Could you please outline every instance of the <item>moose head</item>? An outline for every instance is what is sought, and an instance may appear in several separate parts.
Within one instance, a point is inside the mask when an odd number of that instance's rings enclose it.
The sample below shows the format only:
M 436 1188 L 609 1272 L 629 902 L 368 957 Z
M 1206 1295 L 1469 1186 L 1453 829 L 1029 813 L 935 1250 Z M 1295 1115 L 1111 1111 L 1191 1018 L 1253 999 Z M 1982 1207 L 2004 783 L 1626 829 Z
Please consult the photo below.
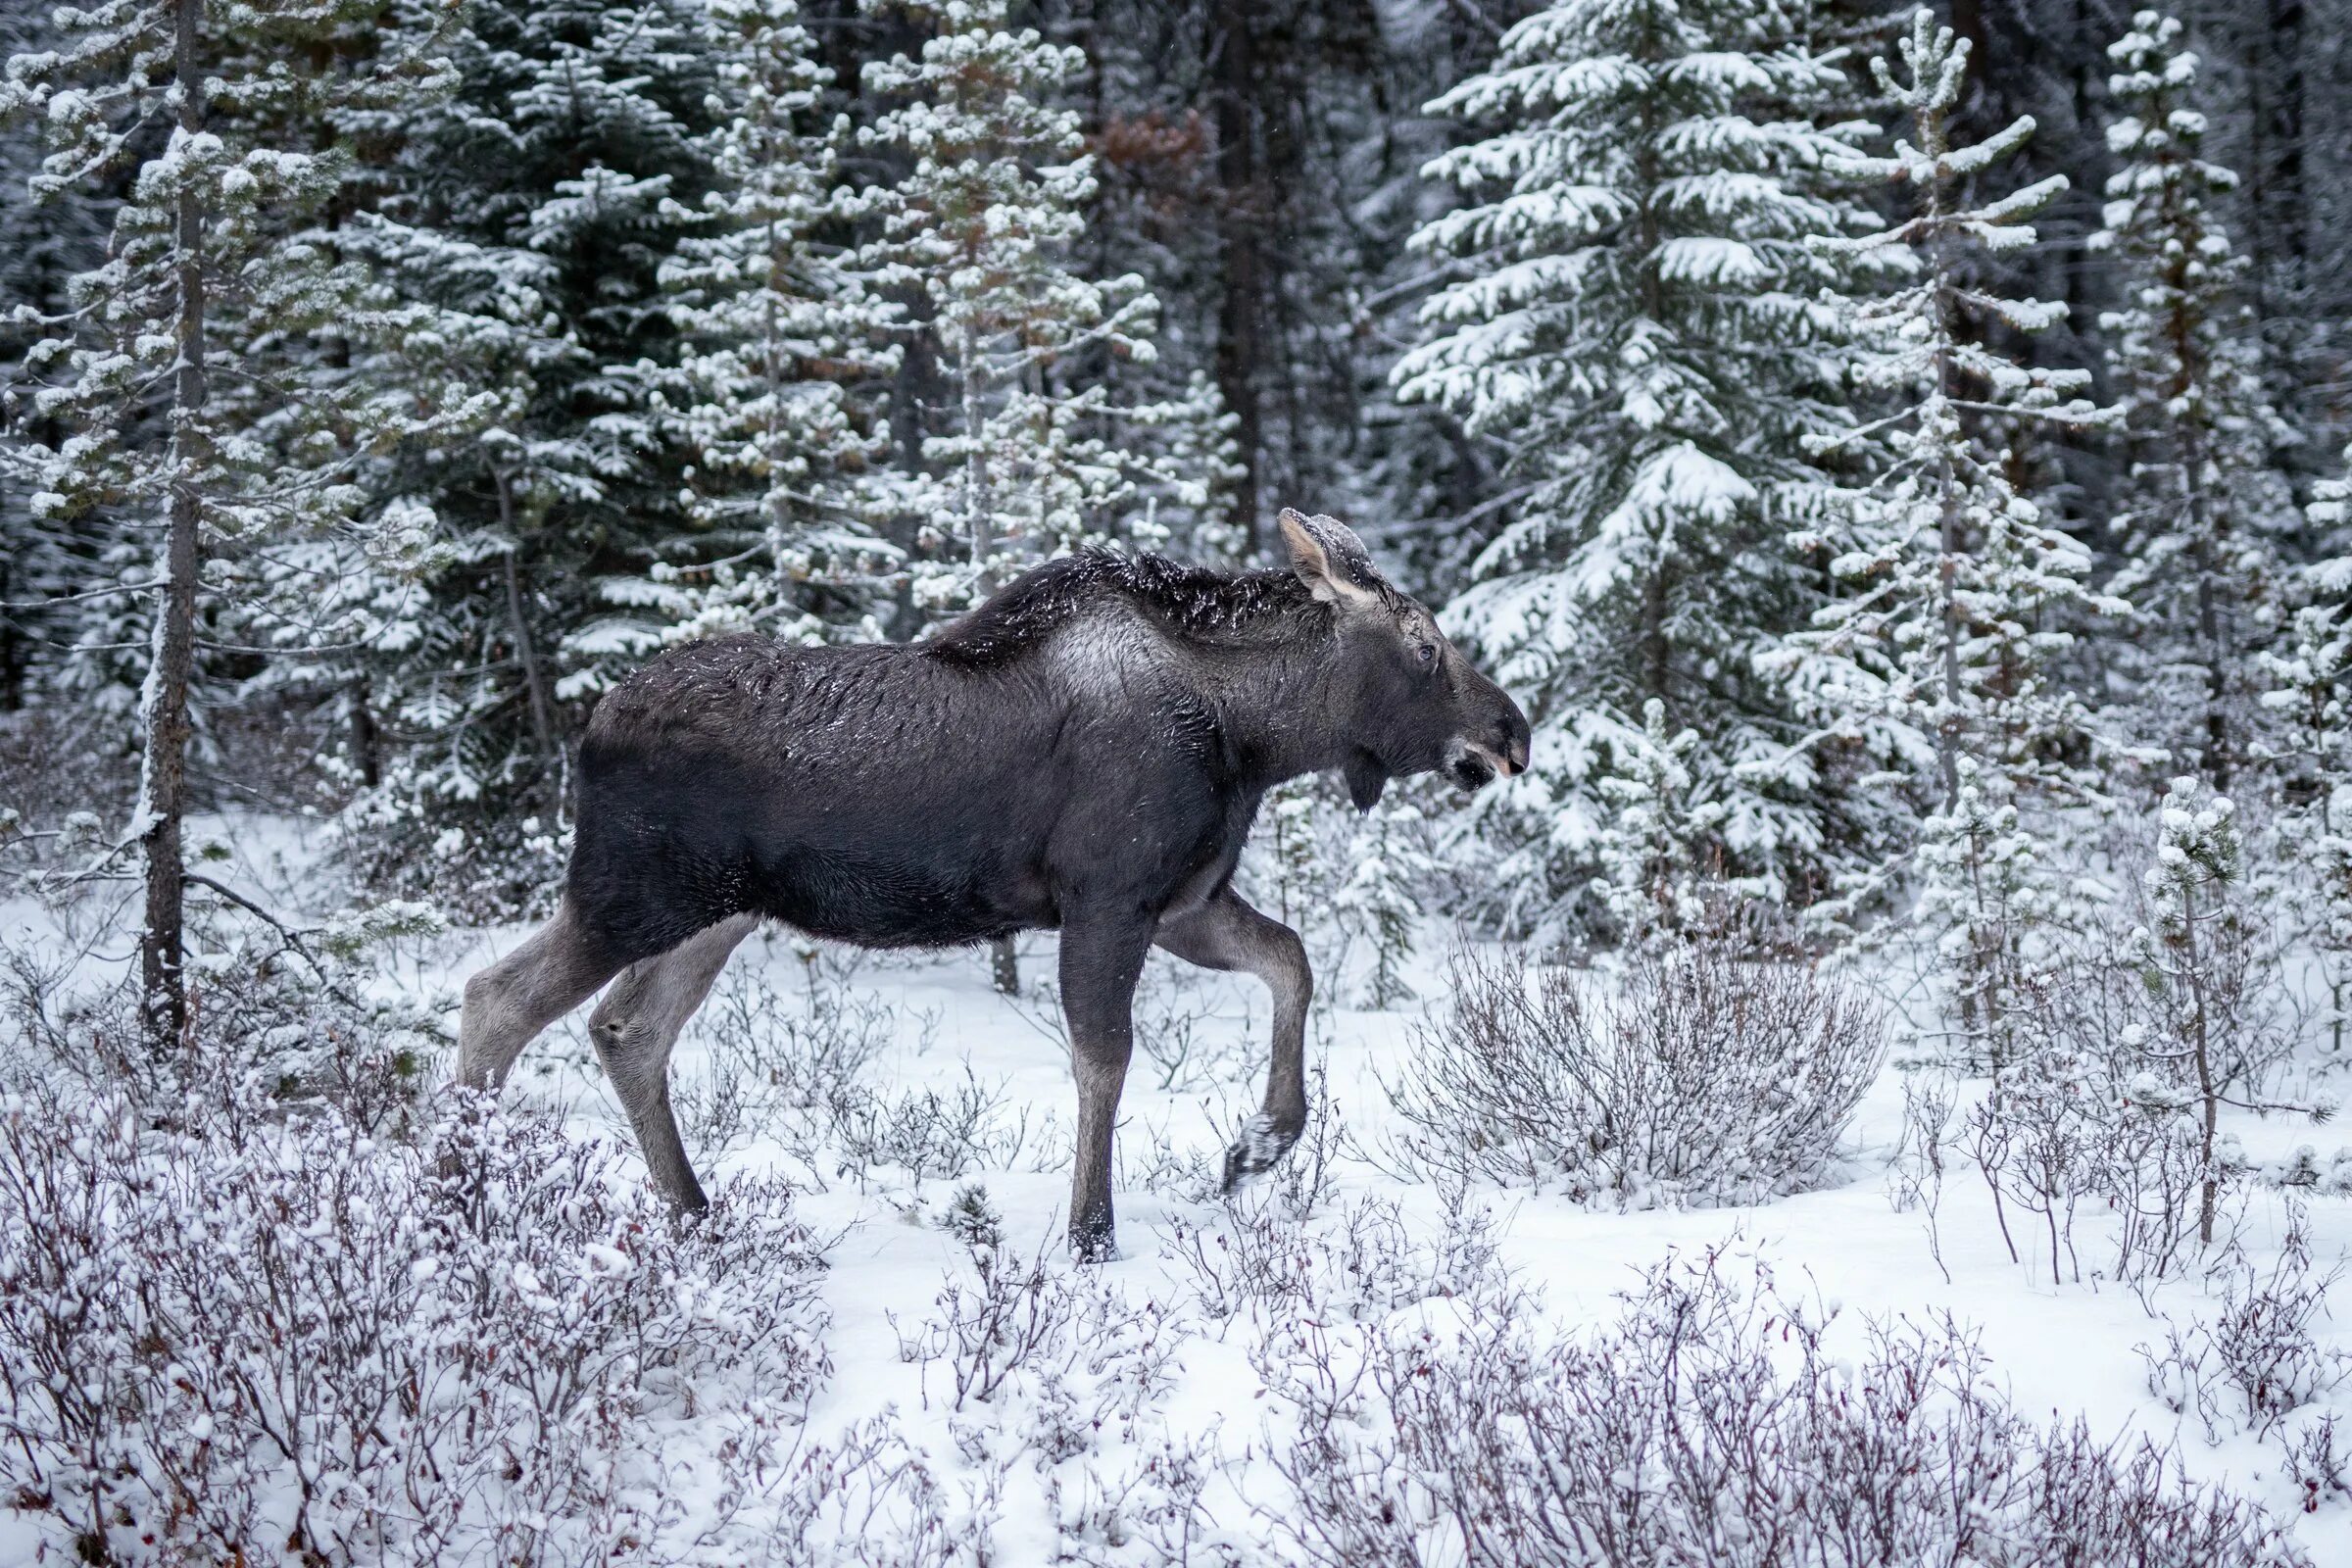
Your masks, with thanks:
M 1347 753 L 1341 766 L 1354 804 L 1365 810 L 1378 802 L 1389 779 L 1441 769 L 1466 791 L 1526 770 L 1532 732 L 1526 715 L 1507 694 L 1478 671 L 1441 631 L 1429 610 L 1386 581 L 1353 532 L 1335 518 L 1285 510 L 1277 519 L 1294 571 L 1315 599 L 1331 607 L 1339 647 L 1332 714 Z

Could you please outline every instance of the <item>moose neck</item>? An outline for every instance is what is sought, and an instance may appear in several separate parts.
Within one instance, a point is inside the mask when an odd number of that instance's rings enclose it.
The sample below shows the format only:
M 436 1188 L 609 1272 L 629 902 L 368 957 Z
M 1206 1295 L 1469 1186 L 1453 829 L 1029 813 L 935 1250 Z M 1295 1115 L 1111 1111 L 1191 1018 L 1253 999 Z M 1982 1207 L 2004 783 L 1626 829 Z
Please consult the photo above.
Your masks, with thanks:
M 1224 734 L 1240 761 L 1246 786 L 1260 791 L 1299 775 L 1342 766 L 1352 754 L 1336 641 L 1324 616 L 1300 616 L 1297 636 L 1286 637 L 1280 648 L 1219 669 L 1215 699 Z

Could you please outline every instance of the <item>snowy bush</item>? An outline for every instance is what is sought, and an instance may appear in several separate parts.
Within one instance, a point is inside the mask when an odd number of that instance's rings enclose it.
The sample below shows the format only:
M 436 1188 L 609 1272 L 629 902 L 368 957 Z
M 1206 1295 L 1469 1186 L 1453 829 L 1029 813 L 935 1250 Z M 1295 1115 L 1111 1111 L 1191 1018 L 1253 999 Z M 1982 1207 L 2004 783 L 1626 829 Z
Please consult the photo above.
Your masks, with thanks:
M 1342 1206 L 1326 1226 L 1307 1228 L 1263 1208 L 1235 1203 L 1219 1222 L 1199 1226 L 1179 1218 L 1169 1227 L 1169 1250 L 1195 1305 L 1211 1320 L 1225 1321 L 1254 1310 L 1274 1315 L 1374 1321 L 1403 1306 L 1435 1298 L 1458 1297 L 1498 1283 L 1502 1274 L 1492 1216 L 1484 1209 L 1452 1204 L 1436 1230 L 1410 1224 L 1395 1202 L 1364 1197 Z
M 281 1103 L 328 1102 L 345 1117 L 379 1132 L 412 1124 L 421 1093 L 445 1044 L 440 999 L 430 992 L 385 994 L 369 983 L 399 940 L 438 932 L 439 918 L 421 906 L 397 903 L 351 910 L 311 928 L 265 924 L 241 911 L 203 906 L 193 912 L 187 1025 L 168 1039 L 155 1038 L 138 1020 L 138 1000 L 128 983 L 98 989 L 74 986 L 74 962 L 46 961 L 39 948 L 0 943 L 0 1088 L 73 1082 L 125 1092 L 160 1115 L 176 1114 L 189 1095 L 217 1096 L 222 1083 L 259 1082 Z M 68 902 L 52 911 L 68 922 L 78 913 Z
M 706 1221 L 679 1232 L 611 1146 L 568 1139 L 550 1124 L 491 1116 L 450 1118 L 434 1151 L 382 1142 L 331 1107 L 290 1116 L 250 1084 L 189 1101 L 166 1123 L 123 1096 L 17 1095 L 0 1116 L 0 1482 L 56 1544 L 96 1561 L 581 1561 L 611 1543 L 703 1529 L 669 1491 L 668 1470 L 693 1459 L 727 1468 L 675 1422 L 690 1415 L 712 1444 L 764 1429 L 778 1443 L 826 1368 L 813 1294 L 821 1258 L 779 1183 L 734 1182 Z
M 2342 1275 L 2342 1265 L 2315 1273 L 2306 1211 L 2292 1204 L 2280 1252 L 2266 1271 L 2234 1248 L 2215 1268 L 2219 1304 L 2214 1319 L 2183 1328 L 2168 1321 L 2166 1346 L 2161 1352 L 2142 1345 L 2150 1391 L 2172 1410 L 2197 1418 L 2210 1443 L 2240 1430 L 2271 1437 L 2288 1413 L 2306 1406 L 2352 1379 L 2352 1356 L 2321 1345 L 2313 1330 L 2328 1316 L 2328 1295 Z
M 1413 1065 L 1392 1097 L 1408 1125 L 1407 1152 L 1424 1170 L 1563 1191 L 1580 1200 L 1605 1199 L 1627 1206 L 1742 1201 L 1803 1189 L 1822 1177 L 1848 1118 L 1885 1058 L 1884 1034 L 1878 1017 L 1854 996 L 1799 962 L 1749 960 L 1726 940 L 1708 939 L 1633 956 L 1620 979 L 1527 964 L 1518 955 L 1464 953 L 1452 965 L 1452 1007 L 1439 1023 L 1421 1030 Z
M 1303 1504 L 1275 1515 L 1274 1530 L 1296 1560 L 1331 1568 L 1454 1562 L 1476 1567 L 1702 1562 L 1719 1565 L 1968 1563 L 2006 1568 L 2061 1562 L 2134 1563 L 2146 1568 L 2250 1568 L 2309 1562 L 2258 1504 L 2188 1481 L 2151 1445 L 2094 1438 L 2085 1424 L 2037 1428 L 2006 1403 L 1974 1340 L 1953 1325 L 1872 1324 L 1850 1360 L 1832 1348 L 1835 1310 L 1782 1296 L 1765 1276 L 1751 1283 L 1713 1258 L 1655 1269 L 1615 1319 L 1585 1339 L 1557 1341 L 1512 1298 L 1471 1302 L 1458 1319 L 1390 1330 L 1351 1364 L 1343 1350 L 1321 1374 L 1347 1396 L 1329 1420 L 1310 1407 L 1281 1460 Z

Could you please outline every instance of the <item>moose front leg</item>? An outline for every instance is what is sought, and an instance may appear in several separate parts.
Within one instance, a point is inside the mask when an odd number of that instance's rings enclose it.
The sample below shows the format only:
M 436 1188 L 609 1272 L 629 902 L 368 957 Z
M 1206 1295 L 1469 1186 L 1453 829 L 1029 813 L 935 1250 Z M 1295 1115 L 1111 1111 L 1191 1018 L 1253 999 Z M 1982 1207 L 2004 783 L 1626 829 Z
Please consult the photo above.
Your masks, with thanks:
M 1116 1255 L 1111 1189 L 1113 1132 L 1133 1043 L 1132 1010 L 1134 992 L 1152 941 L 1152 924 L 1146 917 L 1114 916 L 1065 921 L 1060 943 L 1059 979 L 1079 1096 L 1070 1224 L 1072 1251 L 1083 1262 L 1106 1261 Z
M 1267 985 L 1273 1000 L 1272 1051 L 1263 1107 L 1247 1124 L 1226 1156 L 1223 1185 L 1229 1193 L 1243 1178 L 1264 1172 L 1279 1162 L 1303 1133 L 1307 1110 L 1304 1075 L 1304 1028 L 1312 995 L 1312 977 L 1302 943 L 1295 931 L 1255 909 L 1229 888 L 1201 906 L 1162 922 L 1154 941 L 1167 952 L 1204 968 L 1250 973 Z

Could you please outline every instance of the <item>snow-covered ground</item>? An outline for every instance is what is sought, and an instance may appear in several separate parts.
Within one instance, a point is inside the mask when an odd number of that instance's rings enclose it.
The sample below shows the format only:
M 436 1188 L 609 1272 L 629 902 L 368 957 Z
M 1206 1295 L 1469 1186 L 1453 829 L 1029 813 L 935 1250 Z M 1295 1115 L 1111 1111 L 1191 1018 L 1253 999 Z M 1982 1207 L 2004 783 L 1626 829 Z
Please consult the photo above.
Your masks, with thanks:
M 1433 1244 L 1461 1218 L 1397 1157 L 1399 1127 L 1383 1085 L 1405 1072 L 1425 1011 L 1442 1005 L 1444 924 L 1432 920 L 1413 978 L 1422 1002 L 1385 1012 L 1350 1008 L 1351 978 L 1324 972 L 1310 1037 L 1329 1184 L 1301 1217 L 1297 1175 L 1268 1181 L 1227 1204 L 1208 1182 L 1229 1132 L 1253 1106 L 1264 1059 L 1265 1001 L 1251 983 L 1200 974 L 1155 954 L 1138 1013 L 1146 1038 L 1129 1080 L 1119 1140 L 1119 1259 L 1096 1272 L 1074 1266 L 1061 1247 L 1073 1092 L 1050 999 L 1054 938 L 1023 939 L 1024 1000 L 995 994 L 983 954 L 816 956 L 791 933 L 768 930 L 744 944 L 673 1064 L 688 1138 L 709 1186 L 730 1175 L 775 1172 L 794 1182 L 799 1215 L 828 1241 L 820 1289 L 831 1367 L 807 1411 L 808 1435 L 821 1440 L 886 1415 L 947 1494 L 946 1515 L 980 1533 L 991 1563 L 1047 1563 L 1083 1548 L 1137 1562 L 1166 1555 L 1141 1517 L 1166 1500 L 1170 1465 L 1191 1465 L 1193 1560 L 1281 1560 L 1281 1515 L 1300 1505 L 1278 1465 L 1300 1416 L 1290 1390 L 1268 1389 L 1265 1355 L 1319 1307 L 1266 1297 L 1219 1303 L 1199 1260 L 1288 1230 L 1328 1237 L 1378 1219 L 1393 1203 L 1404 1237 Z M 2217 1446 L 2152 1396 L 2140 1346 L 2165 1343 L 2164 1313 L 2184 1326 L 2214 1306 L 2193 1277 L 2142 1296 L 2116 1284 L 2050 1284 L 2045 1256 L 2012 1262 L 1982 1182 L 1963 1164 L 1946 1181 L 1933 1250 L 1925 1214 L 1890 1202 L 1887 1165 L 1903 1129 L 1901 1074 L 1890 1067 L 1855 1116 L 1839 1173 L 1828 1188 L 1751 1207 L 1619 1213 L 1530 1194 L 1475 1193 L 1506 1266 L 1564 1336 L 1615 1317 L 1619 1297 L 1665 1257 L 1722 1248 L 1765 1263 L 1784 1287 L 1838 1307 L 1834 1341 L 1875 1318 L 1927 1324 L 1945 1312 L 1975 1329 L 2014 1405 L 2036 1423 L 2085 1418 L 2102 1439 L 2133 1431 L 2173 1446 L 2186 1476 L 2228 1483 L 2286 1519 L 2316 1563 L 2352 1562 L 2352 1506 L 2302 1513 L 2276 1443 L 2232 1435 Z M 748 1107 L 724 1148 L 710 1148 L 712 1075 L 742 1069 L 736 1042 L 812 1004 L 812 988 L 868 1022 L 879 1050 L 857 1075 L 886 1104 L 926 1089 L 988 1101 L 984 1162 L 950 1176 L 872 1161 L 860 1169 Z M 1004 1253 L 1035 1254 L 1077 1292 L 1073 1321 L 989 1398 L 955 1401 L 949 1362 L 920 1352 L 941 1343 L 944 1290 L 975 1287 L 974 1253 L 941 1222 L 973 1183 L 1001 1218 Z M 514 1101 L 554 1107 L 580 1136 L 627 1140 L 583 1034 L 584 1011 L 534 1045 L 507 1090 Z M 441 993 L 453 1006 L 462 979 L 527 934 L 512 926 L 409 943 L 376 984 Z M 285 824 L 228 823 L 238 878 L 279 897 L 315 878 L 309 833 Z M 2324 1269 L 2352 1249 L 2352 1204 L 2322 1197 L 2309 1201 L 2313 1250 Z M 2258 1262 L 2275 1253 L 2284 1222 L 2284 1200 L 2260 1190 L 2244 1200 L 2243 1240 Z M 1108 1374 L 1141 1381 L 1110 1392 L 1084 1372 L 1093 1334 L 1151 1344 Z M 2332 1133 L 2249 1120 L 2240 1130 L 2258 1153 Z M 2319 1327 L 2326 1346 L 2352 1353 L 2352 1311 Z M 13 904 L 4 915 L 19 936 L 38 915 Z M 671 1482 L 690 1498 L 700 1484 L 684 1460 Z M 1171 1039 L 1190 1033 L 1192 1055 L 1170 1066 Z M 1088 1433 L 1067 1438 L 1073 1399 Z M 1410 1302 L 1382 1309 L 1407 1318 L 1430 1307 Z M 0 1538 L 31 1541 L 22 1516 Z

